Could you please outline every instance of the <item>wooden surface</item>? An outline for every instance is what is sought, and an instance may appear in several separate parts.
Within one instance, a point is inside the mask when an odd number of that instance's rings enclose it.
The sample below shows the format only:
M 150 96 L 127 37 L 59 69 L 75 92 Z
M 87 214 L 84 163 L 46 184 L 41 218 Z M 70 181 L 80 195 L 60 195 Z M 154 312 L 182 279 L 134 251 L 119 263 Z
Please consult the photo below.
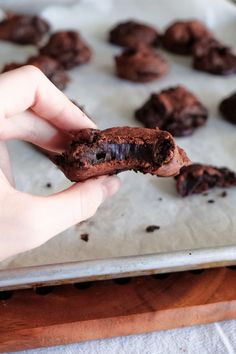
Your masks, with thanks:
M 236 318 L 236 270 L 225 268 L 216 269 L 206 270 L 199 274 L 190 272 L 174 273 L 167 276 L 153 276 L 133 278 L 126 284 L 119 284 L 112 281 L 96 282 L 86 289 L 77 288 L 72 285 L 57 286 L 48 294 L 40 295 L 40 293 L 46 293 L 48 289 L 28 290 L 15 291 L 9 300 L 0 300 L 0 352 L 47 346 L 65 344 L 92 339 L 104 338 L 173 328 Z M 1 296 L 9 297 L 7 293 Z

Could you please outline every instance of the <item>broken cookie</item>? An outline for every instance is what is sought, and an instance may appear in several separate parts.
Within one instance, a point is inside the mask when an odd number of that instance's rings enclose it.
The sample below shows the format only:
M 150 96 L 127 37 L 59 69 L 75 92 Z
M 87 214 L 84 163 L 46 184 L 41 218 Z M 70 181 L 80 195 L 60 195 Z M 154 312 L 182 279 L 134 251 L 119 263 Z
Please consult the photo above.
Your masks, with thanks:
M 172 136 L 167 132 L 162 131 L 158 129 L 153 129 L 126 127 L 117 127 L 104 130 L 86 129 L 79 131 L 63 154 L 51 156 L 52 161 L 59 167 L 70 180 L 76 182 L 103 175 L 115 174 L 123 171 L 132 170 L 136 172 L 148 173 L 160 176 L 172 176 L 177 174 L 182 166 L 187 165 L 189 161 L 184 151 L 177 146 Z
M 176 181 L 176 185 L 178 193 L 183 197 L 185 197 L 192 194 L 196 194 L 205 192 L 212 188 L 217 187 L 221 187 L 225 188 L 227 187 L 236 186 L 236 173 L 225 167 L 220 168 L 208 165 L 200 164 L 193 164 L 182 168 L 181 167 L 180 174 L 175 177 Z

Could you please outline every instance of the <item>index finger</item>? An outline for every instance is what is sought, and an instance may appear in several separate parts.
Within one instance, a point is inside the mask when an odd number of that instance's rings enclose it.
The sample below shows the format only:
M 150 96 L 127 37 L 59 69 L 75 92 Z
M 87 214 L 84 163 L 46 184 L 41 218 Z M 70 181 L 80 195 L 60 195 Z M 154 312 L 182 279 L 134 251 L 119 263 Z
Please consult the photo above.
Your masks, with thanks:
M 95 124 L 75 105 L 58 89 L 57 89 L 37 67 L 27 65 L 20 68 L 2 74 L 0 78 L 0 91 L 1 113 L 4 117 L 8 118 L 25 110 L 30 109 L 38 115 L 60 129 L 66 131 L 71 131 L 86 128 L 96 128 Z

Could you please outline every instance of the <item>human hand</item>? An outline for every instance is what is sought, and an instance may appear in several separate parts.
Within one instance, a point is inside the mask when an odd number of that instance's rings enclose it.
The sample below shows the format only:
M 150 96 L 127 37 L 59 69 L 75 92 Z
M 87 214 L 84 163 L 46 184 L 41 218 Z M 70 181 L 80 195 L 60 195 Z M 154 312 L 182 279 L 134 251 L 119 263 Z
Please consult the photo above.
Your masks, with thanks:
M 57 152 L 61 152 L 69 138 L 69 132 L 89 127 L 94 128 L 95 124 L 43 75 L 40 70 L 32 66 L 26 66 L 0 75 L 0 198 L 0 261 L 10 256 L 36 247 L 44 243 L 57 234 L 63 231 L 71 226 L 92 216 L 103 201 L 118 190 L 120 183 L 117 176 L 104 176 L 97 179 L 92 179 L 82 183 L 78 183 L 63 191 L 47 197 L 36 196 L 17 191 L 14 186 L 9 157 L 4 141 L 11 139 L 19 139 L 33 143 L 45 149 Z

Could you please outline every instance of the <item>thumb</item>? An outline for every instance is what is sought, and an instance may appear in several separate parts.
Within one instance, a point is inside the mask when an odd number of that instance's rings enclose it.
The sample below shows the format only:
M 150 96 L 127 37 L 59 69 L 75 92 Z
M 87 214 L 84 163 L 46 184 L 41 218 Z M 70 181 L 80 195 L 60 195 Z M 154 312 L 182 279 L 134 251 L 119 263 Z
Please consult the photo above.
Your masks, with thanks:
M 31 209 L 31 219 L 33 215 L 34 222 L 33 223 L 37 229 L 37 233 L 43 235 L 46 240 L 65 230 L 71 226 L 77 223 L 87 219 L 93 215 L 94 215 L 101 203 L 108 197 L 112 196 L 119 189 L 120 183 L 120 179 L 115 176 L 102 176 L 102 177 L 75 184 L 66 190 L 56 194 L 46 197 L 34 197 L 34 202 Z

